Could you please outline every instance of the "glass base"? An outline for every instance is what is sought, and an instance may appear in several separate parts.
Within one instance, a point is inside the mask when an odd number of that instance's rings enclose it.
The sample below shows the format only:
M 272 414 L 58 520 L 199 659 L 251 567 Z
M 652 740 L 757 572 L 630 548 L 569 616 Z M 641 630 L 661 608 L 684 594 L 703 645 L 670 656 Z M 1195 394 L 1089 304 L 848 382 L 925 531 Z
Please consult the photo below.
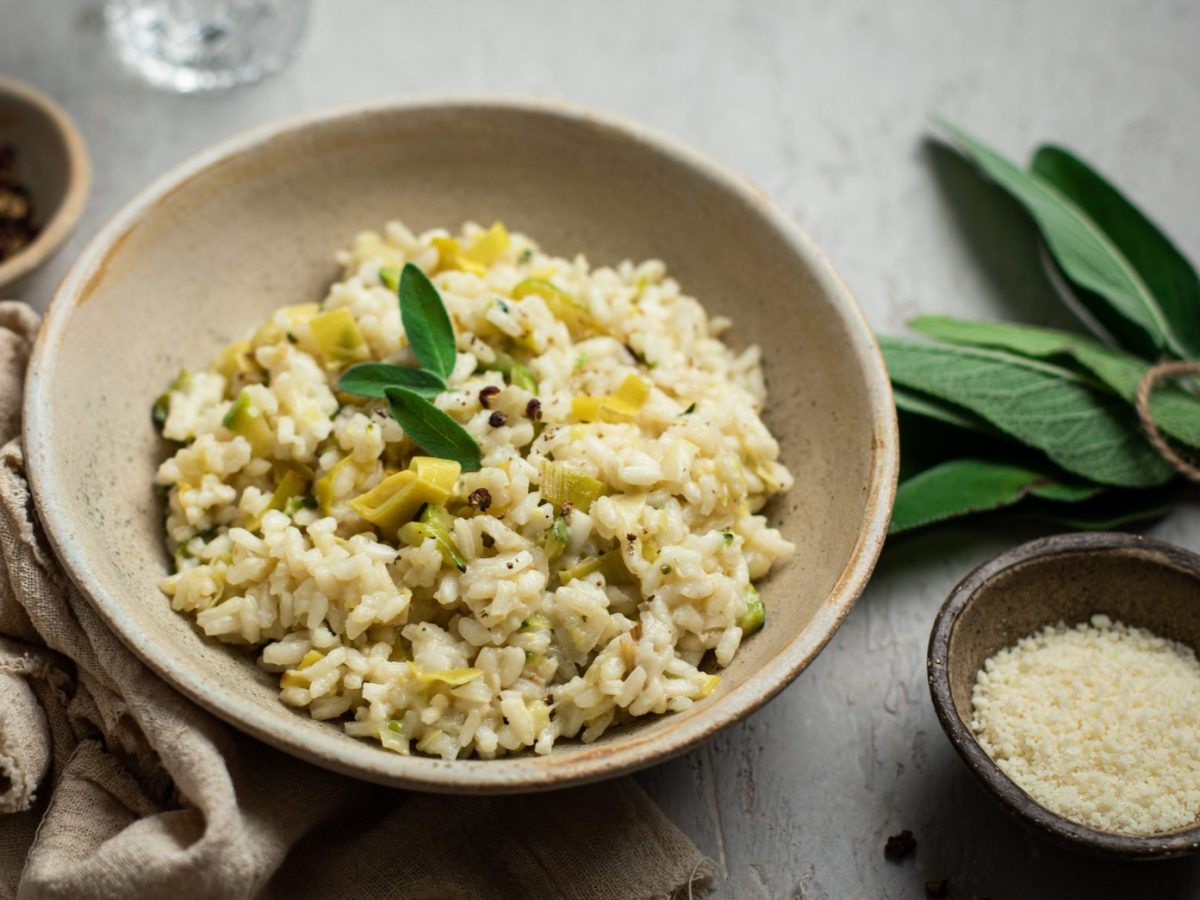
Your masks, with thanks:
M 109 39 L 122 62 L 152 85 L 182 93 L 221 90 L 256 81 L 284 67 L 290 61 L 307 24 L 309 0 L 111 0 L 104 9 Z

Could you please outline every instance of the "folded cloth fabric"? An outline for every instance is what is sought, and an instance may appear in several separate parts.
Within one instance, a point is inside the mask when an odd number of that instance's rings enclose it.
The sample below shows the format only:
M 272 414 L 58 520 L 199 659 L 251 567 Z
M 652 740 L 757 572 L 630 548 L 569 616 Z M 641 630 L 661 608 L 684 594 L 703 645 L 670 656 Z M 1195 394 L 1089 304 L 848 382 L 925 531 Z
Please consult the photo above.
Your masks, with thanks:
M 581 898 L 667 897 L 682 889 L 685 895 L 712 875 L 711 865 L 630 779 L 546 794 L 496 798 L 431 796 L 385 789 L 312 767 L 242 735 L 193 704 L 154 675 L 119 641 L 63 573 L 41 533 L 26 480 L 20 441 L 21 386 L 38 318 L 21 304 L 0 303 L 0 680 L 0 896 L 83 898 L 137 897 L 204 898 L 224 897 Z

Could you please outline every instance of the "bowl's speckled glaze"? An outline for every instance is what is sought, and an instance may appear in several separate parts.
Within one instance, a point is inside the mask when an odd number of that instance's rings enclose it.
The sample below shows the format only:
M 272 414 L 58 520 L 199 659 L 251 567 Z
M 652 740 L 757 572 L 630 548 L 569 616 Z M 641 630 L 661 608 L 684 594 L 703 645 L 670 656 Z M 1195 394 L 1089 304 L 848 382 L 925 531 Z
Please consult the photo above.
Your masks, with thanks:
M 888 378 L 868 326 L 848 289 L 819 249 L 751 185 L 697 153 L 630 123 L 548 101 L 492 98 L 414 99 L 306 117 L 258 129 L 202 153 L 151 185 L 110 222 L 76 262 L 49 308 L 30 368 L 25 407 L 26 456 L 40 516 L 71 575 L 112 627 L 152 668 L 194 700 L 243 729 L 306 760 L 363 778 L 426 790 L 481 793 L 545 789 L 609 777 L 663 760 L 747 715 L 782 689 L 816 656 L 851 608 L 869 577 L 886 533 L 897 473 L 898 440 Z M 711 312 L 734 318 L 731 344 L 761 343 L 772 397 L 766 420 L 779 439 L 797 486 L 767 511 L 799 550 L 762 585 L 768 627 L 744 644 L 713 696 L 686 711 L 615 730 L 589 746 L 566 740 L 545 757 L 452 761 L 396 755 L 281 705 L 273 677 L 257 669 L 247 653 L 204 639 L 188 619 L 173 612 L 155 585 L 169 565 L 151 477 L 164 450 L 150 422 L 149 405 L 181 366 L 206 366 L 218 349 L 280 305 L 320 298 L 338 271 L 332 255 L 363 228 L 378 228 L 393 217 L 419 228 L 498 219 L 533 236 L 554 254 L 585 253 L 594 264 L 657 256 Z
M 0 263 L 0 291 L 13 289 L 28 275 L 52 257 L 77 225 L 85 206 L 91 183 L 90 163 L 82 137 L 66 113 L 49 97 L 20 82 L 0 76 L 0 144 L 11 144 L 16 153 L 18 178 L 29 189 L 33 202 L 34 222 L 40 229 L 36 237 L 18 252 Z
M 1026 543 L 1001 555 L 972 572 L 951 593 L 935 620 L 928 650 L 928 678 L 936 714 L 953 745 L 975 775 L 1014 817 L 1040 834 L 1069 847 L 1095 855 L 1131 859 L 1153 859 L 1182 855 L 1200 850 L 1200 822 L 1175 831 L 1145 837 L 1117 834 L 1090 828 L 1060 816 L 1040 805 L 1004 774 L 981 747 L 970 728 L 972 691 L 977 673 L 988 658 L 1022 638 L 1059 621 L 1074 625 L 1099 613 L 1183 643 L 1200 652 L 1200 555 L 1137 535 L 1114 533 L 1082 533 L 1055 536 Z

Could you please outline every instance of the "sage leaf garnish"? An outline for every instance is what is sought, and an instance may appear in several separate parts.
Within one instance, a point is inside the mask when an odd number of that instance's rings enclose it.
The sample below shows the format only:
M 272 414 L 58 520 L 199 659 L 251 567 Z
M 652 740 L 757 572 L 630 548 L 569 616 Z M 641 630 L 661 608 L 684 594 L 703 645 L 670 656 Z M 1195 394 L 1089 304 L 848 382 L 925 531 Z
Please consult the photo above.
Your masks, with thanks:
M 1183 356 L 1183 345 L 1165 319 L 1157 301 L 1137 272 L 1112 241 L 1075 203 L 1053 185 L 1035 173 L 1026 172 L 989 147 L 949 123 L 941 122 L 942 126 L 981 170 L 1025 207 L 1037 224 L 1055 260 L 1070 281 L 1104 299 L 1114 311 L 1143 333 L 1153 347 Z
M 1089 339 L 1057 330 L 1007 323 L 976 322 L 943 316 L 921 316 L 909 323 L 913 329 L 940 340 L 956 344 L 1005 350 L 1027 357 L 1045 359 L 1065 357 L 1094 376 L 1130 404 L 1135 405 L 1137 388 L 1151 366 L 1132 355 L 1109 348 Z M 1172 437 L 1194 447 L 1200 447 L 1200 398 L 1174 385 L 1167 385 L 1155 392 L 1151 399 L 1151 412 L 1160 429 Z
M 1028 446 L 1039 449 L 1064 470 L 1104 485 L 1144 487 L 1166 483 L 1174 471 L 1142 437 L 1136 417 L 1125 401 L 1090 380 L 1067 369 L 999 351 L 944 345 L 891 337 L 879 339 L 886 363 L 894 383 L 961 406 Z
M 402 271 L 399 288 L 399 298 L 402 323 L 414 354 L 421 366 L 445 379 L 452 373 L 457 357 L 457 352 L 453 328 L 449 315 L 436 288 L 420 268 L 411 263 L 406 263 Z
M 1063 502 L 1071 502 L 1087 499 L 1099 493 L 1103 488 L 1016 464 L 993 460 L 968 458 L 948 461 L 917 474 L 900 485 L 897 494 L 895 510 L 889 529 L 890 535 L 959 516 L 1011 506 L 1030 496 Z
M 1031 164 L 1032 171 L 1056 188 L 1073 202 L 1103 231 L 1138 274 L 1153 296 L 1185 353 L 1192 358 L 1200 357 L 1200 277 L 1193 266 L 1152 221 L 1105 178 L 1068 150 L 1047 144 L 1039 148 Z
M 384 389 L 391 413 L 410 438 L 431 456 L 457 461 L 465 472 L 478 471 L 481 466 L 481 453 L 478 444 L 463 426 L 446 413 L 415 392 L 405 387 L 390 386 Z
M 432 400 L 449 388 L 441 376 L 424 369 L 411 368 L 382 363 L 362 363 L 351 367 L 343 373 L 338 382 L 338 390 L 359 396 L 378 399 L 386 399 L 386 388 L 391 387 L 404 387 L 428 400 Z

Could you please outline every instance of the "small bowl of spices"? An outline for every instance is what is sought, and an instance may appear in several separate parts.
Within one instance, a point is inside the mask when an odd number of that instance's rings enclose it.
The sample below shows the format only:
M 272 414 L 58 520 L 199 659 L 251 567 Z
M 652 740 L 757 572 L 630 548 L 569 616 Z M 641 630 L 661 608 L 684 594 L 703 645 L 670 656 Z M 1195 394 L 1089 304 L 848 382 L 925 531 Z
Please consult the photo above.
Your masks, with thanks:
M 928 677 L 935 711 L 946 733 L 969 768 L 1011 814 L 1038 833 L 1075 849 L 1110 858 L 1149 859 L 1177 856 L 1200 850 L 1200 581 L 1200 556 L 1168 544 L 1129 534 L 1085 533 L 1049 537 L 1016 547 L 976 569 L 952 591 L 934 622 L 928 650 Z
M 0 76 L 0 291 L 11 287 L 50 258 L 76 226 L 83 210 L 90 185 L 90 164 L 80 132 L 60 107 L 47 96 L 20 82 Z

